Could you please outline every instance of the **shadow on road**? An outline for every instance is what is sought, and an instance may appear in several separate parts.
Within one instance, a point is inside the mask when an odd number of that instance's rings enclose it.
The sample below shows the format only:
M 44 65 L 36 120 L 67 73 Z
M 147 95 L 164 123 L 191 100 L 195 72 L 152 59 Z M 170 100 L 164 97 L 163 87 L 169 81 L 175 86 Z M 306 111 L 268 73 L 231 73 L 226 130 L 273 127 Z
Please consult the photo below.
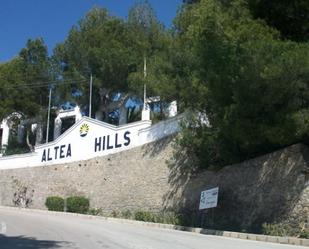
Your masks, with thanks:
M 6 236 L 2 234 L 0 234 L 0 248 L 3 249 L 41 249 L 62 248 L 69 248 L 71 243 L 62 241 L 42 240 L 38 240 L 32 237 L 16 236 Z

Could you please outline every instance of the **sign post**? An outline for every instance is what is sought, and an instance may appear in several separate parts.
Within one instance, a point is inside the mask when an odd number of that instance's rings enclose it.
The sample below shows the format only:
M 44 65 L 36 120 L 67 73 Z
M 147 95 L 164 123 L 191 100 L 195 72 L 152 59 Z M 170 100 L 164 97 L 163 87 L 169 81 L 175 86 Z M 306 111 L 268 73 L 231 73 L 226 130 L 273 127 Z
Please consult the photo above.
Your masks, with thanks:
M 201 192 L 200 199 L 199 210 L 203 210 L 212 208 L 217 207 L 218 199 L 219 187 L 215 187 L 217 188 L 214 188 L 207 190 Z M 201 223 L 201 228 L 203 225 L 203 214 L 202 212 Z M 214 219 L 214 212 L 213 215 L 212 219 Z

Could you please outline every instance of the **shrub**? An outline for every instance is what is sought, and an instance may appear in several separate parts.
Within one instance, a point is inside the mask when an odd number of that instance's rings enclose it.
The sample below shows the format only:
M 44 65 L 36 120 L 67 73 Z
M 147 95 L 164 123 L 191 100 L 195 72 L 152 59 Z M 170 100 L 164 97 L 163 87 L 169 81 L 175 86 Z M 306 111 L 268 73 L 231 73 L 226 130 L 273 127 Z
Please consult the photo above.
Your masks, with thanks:
M 263 223 L 262 226 L 262 233 L 266 235 L 277 236 L 287 236 L 291 234 L 291 230 L 287 225 L 279 224 L 275 224 Z
M 181 216 L 172 212 L 164 212 L 154 213 L 147 211 L 137 211 L 134 215 L 135 220 L 143 221 L 148 222 L 161 223 L 177 225 L 181 225 L 182 223 Z
M 121 217 L 127 219 L 131 219 L 132 218 L 132 214 L 130 210 L 126 210 L 121 212 Z
M 119 212 L 115 210 L 113 210 L 110 215 L 111 217 L 115 218 L 119 218 L 120 216 Z
M 149 222 L 155 222 L 155 218 L 153 214 L 148 211 L 137 211 L 134 216 L 135 220 Z
M 64 199 L 60 197 L 56 196 L 50 196 L 52 197 L 47 197 L 46 200 L 45 204 L 49 211 L 64 211 Z
M 173 212 L 161 212 L 156 215 L 156 219 L 155 222 L 168 224 L 179 225 L 183 225 L 182 218 L 180 215 Z
M 89 208 L 89 199 L 85 197 L 81 196 L 75 196 L 67 198 L 67 211 L 69 212 L 76 213 L 80 213 L 85 214 L 88 212 Z
M 262 233 L 267 235 L 278 236 L 290 236 L 302 238 L 307 239 L 309 239 L 309 229 L 302 226 L 300 227 L 294 227 L 288 224 L 277 223 L 273 224 L 263 223 L 262 226 Z
M 309 239 L 309 229 L 304 229 L 306 230 L 302 230 L 299 235 L 300 238 Z
M 93 209 L 89 209 L 88 212 L 89 215 L 100 216 L 104 215 L 103 214 L 103 212 L 102 208 L 91 208 Z

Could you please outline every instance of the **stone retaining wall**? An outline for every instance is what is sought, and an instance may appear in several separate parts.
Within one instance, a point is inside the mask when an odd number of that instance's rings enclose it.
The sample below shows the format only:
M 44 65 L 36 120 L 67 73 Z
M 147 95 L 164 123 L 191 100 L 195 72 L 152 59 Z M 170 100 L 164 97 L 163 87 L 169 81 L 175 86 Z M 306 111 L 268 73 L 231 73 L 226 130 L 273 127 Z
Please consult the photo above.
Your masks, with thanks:
M 173 155 L 172 137 L 116 154 L 80 162 L 51 166 L 5 170 L 0 170 L 0 205 L 11 206 L 27 206 L 31 208 L 44 209 L 46 197 L 55 195 L 65 197 L 76 195 L 84 195 L 90 199 L 91 208 L 102 208 L 104 214 L 109 215 L 115 211 L 124 211 L 149 210 L 153 211 L 172 210 L 180 211 L 191 217 L 192 225 L 200 225 L 199 222 L 204 222 L 211 227 L 218 223 L 222 228 L 251 229 L 260 227 L 263 222 L 287 222 L 295 226 L 301 226 L 308 223 L 309 211 L 309 179 L 308 160 L 309 152 L 307 147 L 303 145 L 295 145 L 279 151 L 238 164 L 228 166 L 217 172 L 209 171 L 191 171 L 186 158 Z M 204 215 L 198 211 L 199 196 L 201 191 L 219 185 L 219 206 L 213 211 L 206 211 Z

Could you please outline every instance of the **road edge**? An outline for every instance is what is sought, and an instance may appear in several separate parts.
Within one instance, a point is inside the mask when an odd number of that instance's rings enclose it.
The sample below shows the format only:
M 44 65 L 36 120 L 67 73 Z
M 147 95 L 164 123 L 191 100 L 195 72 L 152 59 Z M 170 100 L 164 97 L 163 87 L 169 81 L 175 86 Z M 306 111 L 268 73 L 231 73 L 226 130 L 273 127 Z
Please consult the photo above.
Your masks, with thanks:
M 84 218 L 89 219 L 100 219 L 117 222 L 123 224 L 138 224 L 142 226 L 154 227 L 159 228 L 175 230 L 196 233 L 208 235 L 212 235 L 233 238 L 247 240 L 285 244 L 309 247 L 309 239 L 302 239 L 294 237 L 284 237 L 255 234 L 227 231 L 190 227 L 175 225 L 159 223 L 146 222 L 127 219 L 116 218 L 110 217 L 89 215 L 83 214 L 63 212 L 58 212 L 45 210 L 24 208 L 16 207 L 0 206 L 0 211 L 1 209 L 12 210 L 16 210 L 24 212 L 49 213 L 48 214 L 59 216 L 75 216 Z

